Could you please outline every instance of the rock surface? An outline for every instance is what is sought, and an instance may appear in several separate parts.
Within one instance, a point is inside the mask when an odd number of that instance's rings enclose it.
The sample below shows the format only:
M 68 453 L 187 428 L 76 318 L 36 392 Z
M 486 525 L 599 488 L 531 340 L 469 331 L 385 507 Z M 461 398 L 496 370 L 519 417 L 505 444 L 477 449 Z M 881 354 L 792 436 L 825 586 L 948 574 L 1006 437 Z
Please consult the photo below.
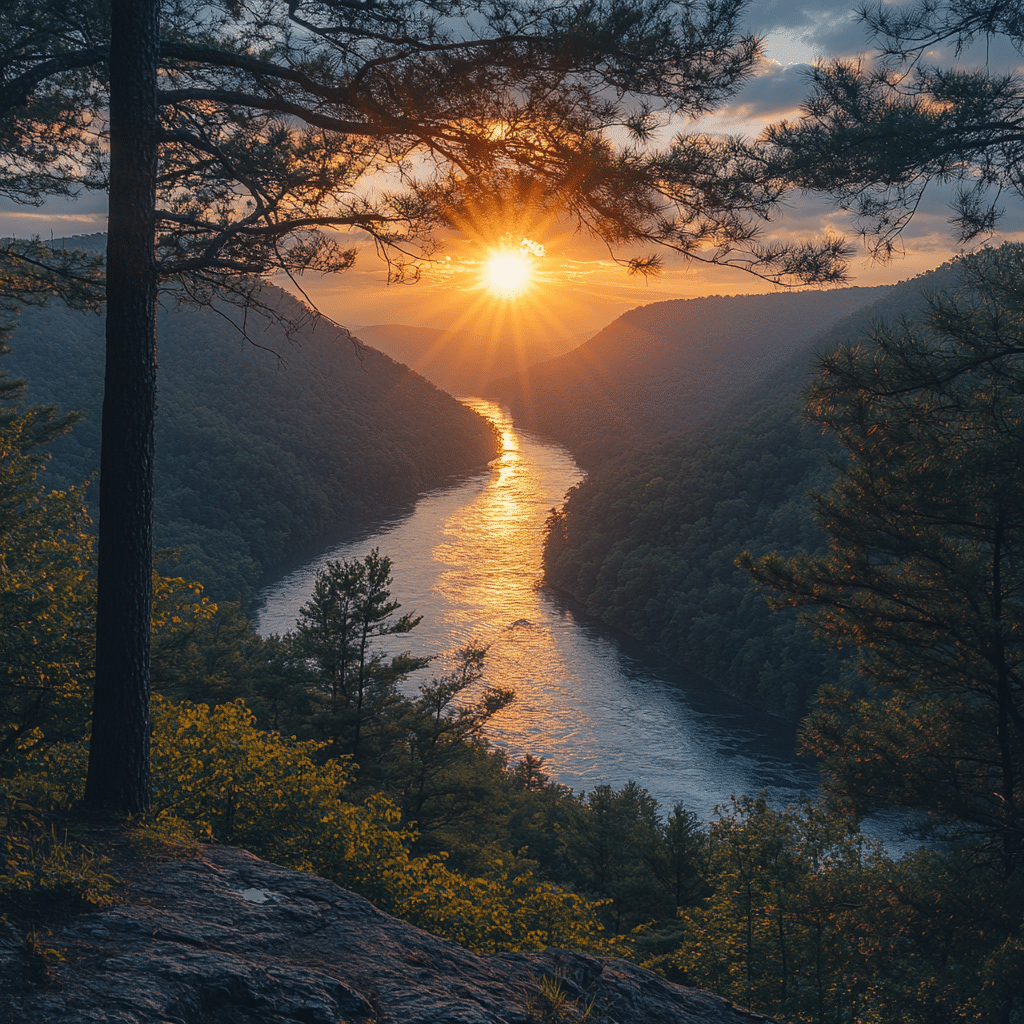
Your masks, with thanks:
M 676 986 L 623 961 L 552 950 L 543 953 L 482 957 L 382 913 L 367 901 L 316 876 L 273 866 L 237 848 L 209 847 L 196 859 L 156 864 L 134 882 L 122 904 L 76 916 L 48 935 L 45 944 L 64 956 L 47 971 L 30 978 L 26 971 L 0 991 L 0 1020 L 26 1022 L 158 1024 L 264 1024 L 539 1024 L 550 1021 L 632 1024 L 748 1024 L 768 1020 L 706 993 Z M 11 963 L 13 946 L 0 935 L 0 959 Z M 546 998 L 540 985 L 543 977 L 561 979 L 557 988 L 549 980 Z

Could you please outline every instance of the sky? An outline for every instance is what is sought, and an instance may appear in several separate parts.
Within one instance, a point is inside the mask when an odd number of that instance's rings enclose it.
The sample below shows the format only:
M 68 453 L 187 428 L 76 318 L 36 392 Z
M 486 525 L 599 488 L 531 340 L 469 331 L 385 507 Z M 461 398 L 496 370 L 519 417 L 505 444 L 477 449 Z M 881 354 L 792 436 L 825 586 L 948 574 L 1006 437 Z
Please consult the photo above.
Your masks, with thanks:
M 632 307 L 660 300 L 769 291 L 772 287 L 738 270 L 687 264 L 679 257 L 667 256 L 664 272 L 654 280 L 631 277 L 600 246 L 572 231 L 555 227 L 545 237 L 532 240 L 540 246 L 531 260 L 539 286 L 513 298 L 497 296 L 482 283 L 480 268 L 487 255 L 472 238 L 451 238 L 437 268 L 415 284 L 388 284 L 386 270 L 367 245 L 352 271 L 326 278 L 306 276 L 297 283 L 311 301 L 338 322 L 350 327 L 377 324 L 401 324 L 493 334 L 512 333 L 584 339 Z M 756 136 L 768 122 L 795 116 L 808 89 L 806 76 L 812 62 L 819 58 L 854 57 L 870 51 L 870 43 L 846 0 L 751 0 L 746 27 L 764 38 L 766 60 L 759 74 L 727 106 L 687 127 L 692 130 Z M 948 219 L 950 194 L 931 190 L 903 235 L 903 256 L 881 265 L 859 250 L 850 267 L 850 284 L 867 286 L 894 283 L 938 266 L 957 253 Z M 60 237 L 105 230 L 106 197 L 92 193 L 74 202 L 50 202 L 39 208 L 17 206 L 0 200 L 0 235 Z M 855 240 L 856 232 L 848 218 L 819 198 L 795 196 L 773 227 L 781 236 L 807 238 L 831 231 Z M 1020 57 L 999 40 L 964 54 L 961 64 L 1020 68 Z M 1024 239 L 1024 203 L 1010 199 L 991 243 Z

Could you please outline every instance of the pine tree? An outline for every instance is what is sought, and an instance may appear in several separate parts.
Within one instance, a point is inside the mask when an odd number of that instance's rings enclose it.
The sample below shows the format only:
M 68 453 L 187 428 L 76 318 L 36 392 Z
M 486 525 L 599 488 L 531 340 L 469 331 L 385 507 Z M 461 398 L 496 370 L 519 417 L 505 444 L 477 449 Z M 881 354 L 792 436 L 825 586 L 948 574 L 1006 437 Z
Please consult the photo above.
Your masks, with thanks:
M 969 837 L 993 857 L 1007 878 L 1024 864 L 1024 821 L 1021 810 L 1024 757 L 1024 480 L 1024 247 L 1015 244 L 961 260 L 965 284 L 959 293 L 934 297 L 926 322 L 878 328 L 869 343 L 841 348 L 823 360 L 807 401 L 807 416 L 835 435 L 845 454 L 834 461 L 838 475 L 831 492 L 814 496 L 815 518 L 830 542 L 824 557 L 741 559 L 757 581 L 777 591 L 774 604 L 800 606 L 819 636 L 838 647 L 854 648 L 869 688 L 863 695 L 827 686 L 803 730 L 805 748 L 822 758 L 827 788 L 843 804 L 858 811 L 889 801 L 930 811 L 942 833 Z
M 362 560 L 329 561 L 316 575 L 311 599 L 300 610 L 296 631 L 287 638 L 292 654 L 312 669 L 315 687 L 327 696 L 318 729 L 342 752 L 359 755 L 366 738 L 365 729 L 370 721 L 379 721 L 387 704 L 394 701 L 396 683 L 413 671 L 426 665 L 429 660 L 402 654 L 389 658 L 378 643 L 386 637 L 410 632 L 422 619 L 410 614 L 395 617 L 401 605 L 391 599 L 391 561 L 375 549 Z
M 1019 73 L 983 69 L 930 64 L 937 51 L 958 56 L 976 40 L 1009 42 L 1018 54 L 1024 54 L 1024 22 L 1017 0 L 922 0 L 912 5 L 863 5 L 857 13 L 879 47 L 873 60 L 820 62 L 812 71 L 812 91 L 798 120 L 769 126 L 765 138 L 777 161 L 774 172 L 800 189 L 828 192 L 842 209 L 854 211 L 873 254 L 885 258 L 897 251 L 900 235 L 917 211 L 929 185 L 956 184 L 954 224 L 960 244 L 991 234 L 1003 212 L 999 205 L 1007 193 L 1024 198 L 1024 91 Z

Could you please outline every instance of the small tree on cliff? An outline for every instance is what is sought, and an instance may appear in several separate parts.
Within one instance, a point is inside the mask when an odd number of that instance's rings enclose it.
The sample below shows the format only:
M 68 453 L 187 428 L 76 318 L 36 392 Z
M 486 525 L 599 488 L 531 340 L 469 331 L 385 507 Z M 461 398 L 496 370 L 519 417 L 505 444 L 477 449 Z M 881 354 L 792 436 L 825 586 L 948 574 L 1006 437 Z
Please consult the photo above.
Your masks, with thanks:
M 375 549 L 362 560 L 330 561 L 316 576 L 311 599 L 301 608 L 295 633 L 288 636 L 291 651 L 312 669 L 317 686 L 327 698 L 319 727 L 343 752 L 359 755 L 366 723 L 379 717 L 384 705 L 394 696 L 396 684 L 409 673 L 428 664 L 428 659 L 401 654 L 390 658 L 377 646 L 382 638 L 410 632 L 420 621 L 420 617 L 407 614 L 396 617 L 400 604 L 390 599 L 391 561 Z

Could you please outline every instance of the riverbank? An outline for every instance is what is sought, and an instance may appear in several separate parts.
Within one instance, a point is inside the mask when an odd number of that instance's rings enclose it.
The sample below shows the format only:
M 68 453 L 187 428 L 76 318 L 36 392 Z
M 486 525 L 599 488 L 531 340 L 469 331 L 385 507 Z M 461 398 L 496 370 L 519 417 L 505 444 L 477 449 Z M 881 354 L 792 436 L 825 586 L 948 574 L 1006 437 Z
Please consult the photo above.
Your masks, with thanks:
M 430 668 L 409 680 L 409 692 L 444 668 L 444 654 L 473 641 L 488 648 L 484 682 L 516 690 L 517 703 L 496 717 L 487 736 L 514 759 L 527 753 L 543 758 L 552 777 L 578 791 L 605 784 L 618 788 L 632 779 L 649 791 L 666 810 L 679 801 L 710 821 L 715 805 L 729 802 L 730 795 L 767 789 L 780 807 L 817 788 L 814 767 L 794 756 L 794 726 L 735 702 L 642 645 L 582 615 L 545 585 L 541 565 L 545 518 L 583 474 L 564 448 L 518 429 L 496 402 L 483 405 L 504 439 L 501 456 L 485 471 L 422 495 L 408 513 L 323 552 L 267 590 L 256 621 L 261 634 L 287 631 L 310 594 L 317 569 L 328 560 L 361 558 L 374 546 L 394 561 L 393 595 L 406 611 L 424 616 L 421 625 L 400 639 L 402 651 L 436 659 Z

